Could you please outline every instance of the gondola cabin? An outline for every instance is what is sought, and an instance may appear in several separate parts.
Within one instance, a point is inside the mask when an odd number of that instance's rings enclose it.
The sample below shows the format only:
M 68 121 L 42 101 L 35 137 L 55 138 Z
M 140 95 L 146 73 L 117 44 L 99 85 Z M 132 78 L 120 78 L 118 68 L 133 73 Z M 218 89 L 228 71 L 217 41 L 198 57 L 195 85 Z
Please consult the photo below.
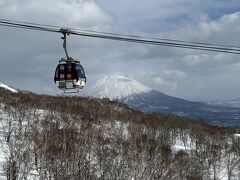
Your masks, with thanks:
M 72 92 L 79 92 L 79 89 L 81 89 L 84 87 L 86 82 L 86 78 L 84 70 L 82 66 L 79 61 L 60 61 L 57 67 L 56 68 L 55 74 L 54 81 L 60 90 L 61 90 L 65 93 Z

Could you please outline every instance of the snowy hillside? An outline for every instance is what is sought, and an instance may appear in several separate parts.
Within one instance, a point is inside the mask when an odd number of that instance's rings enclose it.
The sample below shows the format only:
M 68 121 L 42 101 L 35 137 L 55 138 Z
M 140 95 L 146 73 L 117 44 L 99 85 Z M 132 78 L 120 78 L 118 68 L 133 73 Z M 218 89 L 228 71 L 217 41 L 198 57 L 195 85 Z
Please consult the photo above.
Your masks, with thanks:
M 0 82 L 0 87 L 4 88 L 14 93 L 17 93 L 18 91 Z
M 133 111 L 120 103 L 113 101 L 75 97 L 59 96 L 57 97 L 24 93 L 11 93 L 0 87 L 0 179 L 24 179 L 28 180 L 55 179 L 147 179 L 157 179 L 161 180 L 172 179 L 191 179 L 214 180 L 218 179 L 227 180 L 239 180 L 240 174 L 240 162 L 239 151 L 240 140 L 239 135 L 240 129 L 231 129 L 215 127 L 178 117 L 150 115 Z
M 127 76 L 125 76 L 117 74 L 113 74 L 113 75 L 106 76 L 98 81 L 91 89 L 84 93 L 83 94 L 84 96 L 88 96 L 92 97 L 101 98 L 118 99 L 129 96 L 134 94 L 138 94 L 150 92 L 152 89 L 146 86 Z

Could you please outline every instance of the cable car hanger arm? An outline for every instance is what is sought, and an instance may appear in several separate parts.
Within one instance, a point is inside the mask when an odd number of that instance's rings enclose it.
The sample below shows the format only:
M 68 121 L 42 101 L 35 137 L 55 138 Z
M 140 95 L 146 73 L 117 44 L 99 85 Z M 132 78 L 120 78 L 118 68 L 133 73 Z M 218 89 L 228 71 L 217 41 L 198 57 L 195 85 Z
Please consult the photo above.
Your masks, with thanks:
M 71 33 L 70 30 L 65 28 L 61 28 L 60 31 L 63 35 L 63 36 L 64 37 L 60 38 L 64 40 L 63 45 L 64 50 L 68 61 L 69 59 L 70 61 L 70 58 L 67 51 L 67 35 L 69 35 Z

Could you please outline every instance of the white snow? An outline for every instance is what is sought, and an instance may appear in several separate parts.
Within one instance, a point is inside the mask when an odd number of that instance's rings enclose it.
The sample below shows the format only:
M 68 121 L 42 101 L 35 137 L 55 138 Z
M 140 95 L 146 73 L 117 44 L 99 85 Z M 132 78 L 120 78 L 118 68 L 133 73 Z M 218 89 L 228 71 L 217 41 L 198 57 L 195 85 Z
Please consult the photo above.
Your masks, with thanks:
M 143 93 L 150 92 L 152 89 L 142 84 L 135 80 L 130 77 L 117 74 L 112 74 L 114 75 L 110 75 L 106 76 L 98 81 L 95 85 L 86 92 L 83 93 L 84 96 L 87 96 L 99 98 L 108 98 L 112 100 L 114 99 L 118 99 L 129 96 L 135 94 L 139 94 Z
M 185 151 L 189 151 L 192 150 L 191 147 L 186 147 L 182 145 L 178 145 L 176 143 L 173 147 L 173 150 L 177 151 L 176 152 L 181 150 Z
M 233 136 L 240 138 L 240 134 L 236 134 Z
M 4 111 L 4 105 L 2 104 L 0 104 L 0 180 L 5 180 L 7 179 L 5 174 L 4 173 L 4 167 L 6 164 L 8 157 L 10 156 L 9 145 L 6 141 L 6 136 L 9 124 L 9 120 L 10 122 L 12 118 L 8 113 Z M 36 169 L 36 168 L 31 161 L 32 166 L 30 169 L 30 171 L 28 173 L 27 180 L 39 180 L 39 173 Z M 34 111 L 34 117 L 40 121 L 42 120 L 47 113 L 47 110 L 39 109 L 35 110 Z M 25 129 L 28 124 L 25 119 L 22 123 Z M 11 122 L 11 126 L 15 126 L 15 121 Z M 33 114 L 32 114 L 30 113 L 32 117 L 33 115 Z M 28 148 L 31 147 L 30 145 Z
M 196 148 L 195 149 L 195 144 L 192 142 L 189 134 L 185 134 L 185 138 L 184 139 L 179 137 L 181 136 L 179 134 L 178 138 L 177 136 L 174 143 L 172 147 L 172 149 L 176 152 L 180 151 L 181 150 L 188 152 L 192 151 L 190 150 L 195 150 Z
M 18 91 L 0 82 L 0 87 L 4 88 L 14 93 L 17 93 Z
M 6 122 L 4 121 L 6 117 L 6 115 L 2 110 L 0 107 L 0 115 L 1 113 L 0 120 L 0 147 L 1 145 L 0 152 L 0 180 L 5 179 L 6 179 L 3 172 L 4 172 L 4 167 L 3 169 L 6 159 L 6 153 L 8 153 L 7 148 L 8 150 L 4 135 L 4 127 Z

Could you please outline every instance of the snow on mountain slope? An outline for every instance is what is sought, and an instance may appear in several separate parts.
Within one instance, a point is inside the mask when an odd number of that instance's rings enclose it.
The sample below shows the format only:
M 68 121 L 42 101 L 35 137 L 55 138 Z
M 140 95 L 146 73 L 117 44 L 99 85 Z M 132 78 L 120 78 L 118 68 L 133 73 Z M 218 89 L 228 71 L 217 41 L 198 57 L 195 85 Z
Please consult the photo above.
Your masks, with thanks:
M 14 93 L 17 93 L 18 91 L 0 82 L 0 87 L 4 88 Z
M 240 107 L 240 98 L 237 98 L 237 99 L 222 101 L 217 101 L 207 102 L 208 104 L 213 105 L 223 106 L 232 107 Z
M 146 86 L 127 76 L 125 76 L 117 74 L 112 74 L 114 75 L 110 75 L 106 76 L 98 81 L 93 87 L 86 92 L 83 93 L 83 96 L 89 96 L 99 98 L 108 98 L 112 100 L 113 99 L 121 99 L 121 98 L 136 94 L 146 93 L 152 91 L 152 89 Z
M 116 99 L 132 108 L 143 112 L 158 113 L 168 113 L 192 118 L 197 119 L 201 119 L 206 121 L 212 124 L 223 126 L 240 126 L 240 107 L 230 107 L 218 106 L 210 105 L 205 103 L 189 101 L 182 99 L 169 96 L 161 92 L 152 89 L 146 86 L 127 76 L 118 75 L 117 73 L 113 75 L 109 75 L 99 80 L 93 87 L 82 93 L 83 96 L 102 98 Z

